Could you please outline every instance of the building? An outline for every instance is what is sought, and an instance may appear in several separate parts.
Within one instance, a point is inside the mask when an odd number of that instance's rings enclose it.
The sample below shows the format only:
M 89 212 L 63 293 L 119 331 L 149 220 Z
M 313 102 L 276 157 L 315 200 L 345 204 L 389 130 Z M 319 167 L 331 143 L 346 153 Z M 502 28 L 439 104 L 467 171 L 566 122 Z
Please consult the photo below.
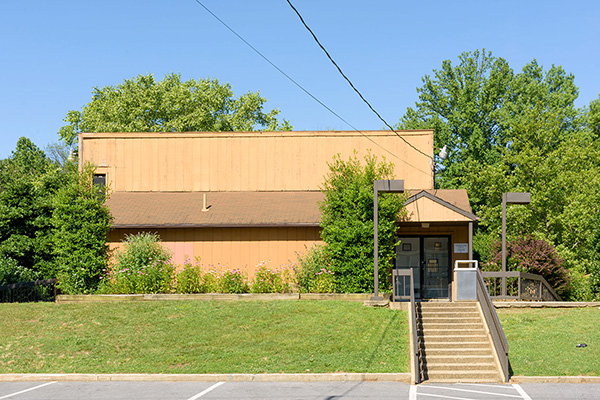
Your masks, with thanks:
M 111 248 L 119 247 L 125 235 L 146 231 L 157 232 L 174 254 L 174 262 L 181 265 L 186 258 L 199 257 L 202 265 L 244 269 L 252 277 L 257 265 L 265 260 L 275 267 L 295 262 L 298 253 L 321 241 L 318 203 L 323 197 L 320 188 L 334 154 L 346 159 L 355 152 L 361 160 L 368 152 L 395 164 L 395 178 L 403 180 L 410 197 L 406 203 L 410 219 L 399 224 L 396 267 L 416 269 L 417 297 L 446 297 L 450 295 L 452 265 L 455 260 L 472 258 L 472 226 L 477 217 L 472 214 L 466 190 L 434 190 L 433 130 L 393 132 L 389 131 L 348 132 L 332 131 L 308 132 L 197 132 L 175 133 L 82 133 L 79 137 L 80 163 L 90 162 L 97 166 L 96 180 L 109 185 L 112 193 L 108 203 L 115 219 L 107 240 Z

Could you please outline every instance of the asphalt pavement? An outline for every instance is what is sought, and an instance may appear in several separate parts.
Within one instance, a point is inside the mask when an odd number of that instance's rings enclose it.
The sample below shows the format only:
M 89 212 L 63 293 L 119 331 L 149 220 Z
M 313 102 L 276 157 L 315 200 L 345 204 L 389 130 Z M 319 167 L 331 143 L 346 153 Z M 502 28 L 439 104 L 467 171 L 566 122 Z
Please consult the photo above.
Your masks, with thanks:
M 69 381 L 21 382 L 0 382 L 0 399 L 27 400 L 108 400 L 134 399 L 145 400 L 176 399 L 187 400 L 248 399 L 324 400 L 345 399 L 385 400 L 390 399 L 425 400 L 445 399 L 466 400 L 529 400 L 568 399 L 595 400 L 600 398 L 600 384 L 592 383 L 533 383 L 511 384 L 432 384 L 412 385 L 402 382 L 337 381 L 333 382 L 211 382 L 186 381 L 168 382 L 146 381 Z

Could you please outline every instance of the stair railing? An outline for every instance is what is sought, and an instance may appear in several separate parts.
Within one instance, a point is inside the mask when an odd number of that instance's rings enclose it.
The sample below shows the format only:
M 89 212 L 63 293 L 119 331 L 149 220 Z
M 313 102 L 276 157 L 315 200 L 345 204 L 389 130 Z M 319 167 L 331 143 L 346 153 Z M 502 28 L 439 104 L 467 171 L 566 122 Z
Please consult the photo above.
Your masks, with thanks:
M 503 330 L 494 307 L 490 296 L 486 288 L 481 271 L 477 267 L 477 300 L 481 306 L 488 329 L 491 335 L 495 350 L 499 360 L 501 367 L 504 381 L 508 383 L 509 377 L 508 344 Z
M 419 348 L 417 332 L 417 326 L 416 311 L 414 291 L 414 275 L 413 268 L 410 268 L 410 309 L 412 324 L 411 322 L 412 343 L 412 347 L 413 351 L 411 355 L 412 365 L 413 363 L 414 379 L 414 383 L 417 384 L 421 382 L 421 376 L 419 356 Z

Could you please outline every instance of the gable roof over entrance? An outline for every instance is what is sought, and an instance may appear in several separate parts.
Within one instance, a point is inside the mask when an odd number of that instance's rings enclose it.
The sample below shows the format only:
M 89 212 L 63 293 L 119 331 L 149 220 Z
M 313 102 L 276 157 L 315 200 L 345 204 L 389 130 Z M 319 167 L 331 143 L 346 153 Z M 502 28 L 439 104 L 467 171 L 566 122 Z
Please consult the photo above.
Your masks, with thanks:
M 430 190 L 412 191 L 410 196 L 405 203 L 410 222 L 471 222 L 479 219 L 472 211 L 469 202 L 466 190 L 462 189 L 454 189 L 450 190 L 439 189 L 437 190 Z

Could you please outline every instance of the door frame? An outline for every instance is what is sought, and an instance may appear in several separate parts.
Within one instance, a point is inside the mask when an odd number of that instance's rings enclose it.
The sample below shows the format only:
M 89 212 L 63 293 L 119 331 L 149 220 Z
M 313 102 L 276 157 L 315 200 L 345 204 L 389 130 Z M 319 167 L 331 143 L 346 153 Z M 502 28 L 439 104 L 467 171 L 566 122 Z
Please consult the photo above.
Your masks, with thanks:
M 427 298 L 423 298 L 424 268 L 424 238 L 448 238 L 448 295 L 447 299 L 452 300 L 452 280 L 453 276 L 452 271 L 453 260 L 452 255 L 452 235 L 446 234 L 432 234 L 434 233 L 426 235 L 410 234 L 397 234 L 396 239 L 397 243 L 401 238 L 418 238 L 420 250 L 419 259 L 419 282 L 420 286 L 419 291 L 421 293 L 420 300 L 442 299 L 446 299 L 446 297 Z M 397 269 L 396 264 L 396 259 L 394 259 L 394 269 Z M 396 250 L 393 254 L 397 254 Z

